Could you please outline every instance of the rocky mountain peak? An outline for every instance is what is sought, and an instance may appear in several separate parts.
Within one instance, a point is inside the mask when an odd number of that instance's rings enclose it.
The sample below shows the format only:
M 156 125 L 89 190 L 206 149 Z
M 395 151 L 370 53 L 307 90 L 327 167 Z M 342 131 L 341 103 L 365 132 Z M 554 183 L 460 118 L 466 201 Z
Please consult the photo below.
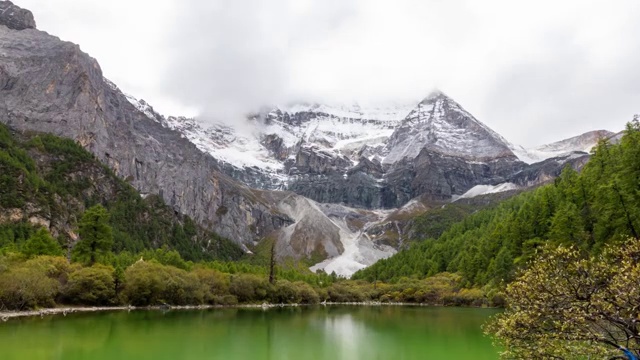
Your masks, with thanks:
M 36 29 L 36 24 L 32 12 L 15 5 L 10 1 L 0 1 L 0 25 L 3 25 L 11 29 L 15 30 Z
M 447 156 L 458 156 L 469 160 L 486 162 L 501 158 L 507 158 L 516 159 L 507 141 L 488 127 L 479 121 L 459 104 L 440 91 L 434 91 L 417 105 L 407 116 L 402 125 L 394 133 L 387 144 L 388 154 L 382 163 L 389 164 L 395 163 L 403 159 L 415 159 L 420 152 L 424 149 Z
M 423 105 L 432 104 L 438 100 L 446 99 L 450 99 L 445 93 L 437 89 L 435 89 L 419 103 Z

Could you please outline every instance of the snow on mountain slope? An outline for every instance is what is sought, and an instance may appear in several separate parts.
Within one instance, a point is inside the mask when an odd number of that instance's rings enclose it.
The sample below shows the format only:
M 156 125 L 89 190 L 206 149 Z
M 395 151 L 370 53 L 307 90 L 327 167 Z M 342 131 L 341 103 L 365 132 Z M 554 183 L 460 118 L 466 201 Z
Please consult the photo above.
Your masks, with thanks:
M 298 104 L 277 107 L 254 115 L 241 126 L 231 126 L 221 123 L 205 124 L 194 119 L 179 117 L 164 117 L 158 114 L 147 103 L 132 96 L 126 96 L 129 101 L 148 116 L 169 128 L 179 132 L 193 143 L 202 151 L 209 154 L 220 162 L 242 171 L 249 169 L 269 179 L 252 185 L 263 185 L 268 189 L 285 189 L 291 176 L 290 169 L 299 152 L 304 150 L 326 157 L 337 158 L 346 157 L 352 162 L 350 166 L 355 166 L 363 155 L 371 158 L 378 156 L 389 138 L 411 110 L 415 108 L 415 104 L 405 104 L 384 106 L 364 107 L 357 104 L 350 105 Z
M 217 160 L 228 163 L 240 168 L 253 167 L 274 174 L 278 174 L 284 167 L 281 162 L 273 158 L 265 147 L 260 144 L 260 134 L 258 131 L 245 134 L 241 133 L 230 127 L 220 124 L 216 124 L 204 129 L 199 123 L 192 119 L 178 118 L 171 117 L 167 119 L 167 126 L 182 133 L 185 136 L 201 150 L 212 155 Z
M 457 103 L 437 90 L 418 104 L 365 107 L 357 105 L 296 104 L 278 107 L 255 115 L 243 126 L 233 127 L 219 123 L 206 125 L 193 119 L 178 117 L 161 117 L 147 104 L 132 97 L 127 98 L 148 116 L 181 133 L 203 151 L 210 154 L 219 161 L 230 165 L 240 170 L 250 168 L 274 180 L 268 184 L 281 184 L 277 188 L 285 188 L 291 175 L 289 169 L 302 149 L 335 158 L 347 157 L 355 167 L 363 155 L 370 160 L 377 158 L 386 167 L 404 159 L 413 159 L 425 148 L 444 155 L 463 157 L 472 161 L 488 161 L 498 158 L 515 158 L 506 140 L 477 120 Z
M 469 161 L 481 163 L 499 158 L 514 158 L 529 164 L 575 152 L 589 152 L 599 139 L 614 136 L 611 132 L 602 130 L 589 132 L 572 138 L 533 148 L 525 148 L 511 143 L 479 121 L 444 93 L 435 91 L 418 104 L 395 104 L 387 106 L 363 107 L 359 105 L 293 104 L 262 112 L 247 121 L 246 126 L 233 127 L 219 123 L 207 125 L 196 120 L 182 117 L 164 117 L 156 113 L 150 105 L 127 94 L 128 100 L 149 117 L 172 129 L 180 132 L 202 151 L 239 170 L 253 169 L 271 180 L 262 184 L 268 188 L 277 189 L 286 188 L 291 176 L 290 167 L 302 149 L 333 158 L 347 157 L 355 167 L 363 155 L 370 160 L 377 159 L 386 167 L 403 160 L 416 158 L 424 148 L 444 155 L 463 157 Z M 275 149 L 273 143 L 266 143 L 264 139 L 276 139 Z
M 549 144 L 544 145 L 533 148 L 527 149 L 521 146 L 512 145 L 512 151 L 524 162 L 528 164 L 536 163 L 551 158 L 567 155 L 573 152 L 580 152 L 589 153 L 593 147 L 597 144 L 600 139 L 608 138 L 614 136 L 614 133 L 604 130 L 598 130 L 585 133 L 581 135 Z
M 313 271 L 322 269 L 328 273 L 334 272 L 339 276 L 350 277 L 353 273 L 374 263 L 380 259 L 388 257 L 394 254 L 396 250 L 390 246 L 377 244 L 366 235 L 366 230 L 371 226 L 383 220 L 388 212 L 380 211 L 368 211 L 335 204 L 321 204 L 296 194 L 283 192 L 273 192 L 265 195 L 275 206 L 279 212 L 290 217 L 295 222 L 278 230 L 273 234 L 277 239 L 276 253 L 278 257 L 283 258 L 291 257 L 296 258 L 323 255 L 327 259 L 309 268 Z
M 277 108 L 284 112 L 291 114 L 307 112 L 321 113 L 336 117 L 352 119 L 377 120 L 390 121 L 399 121 L 404 119 L 416 106 L 418 102 L 406 104 L 400 103 L 392 104 L 394 103 L 372 106 L 362 106 L 356 103 L 350 105 L 338 104 L 293 104 L 285 106 L 278 106 Z
M 441 92 L 436 91 L 423 100 L 406 118 L 391 138 L 386 148 L 388 152 L 381 163 L 386 164 L 392 164 L 404 159 L 413 159 L 425 148 L 444 155 L 457 156 L 476 161 L 485 161 L 500 158 L 516 157 L 511 151 L 506 140 L 477 120 L 457 103 Z
M 365 211 L 334 204 L 318 204 L 323 212 L 340 230 L 340 237 L 344 250 L 340 255 L 329 258 L 311 267 L 310 271 L 323 270 L 329 274 L 333 272 L 340 276 L 349 277 L 357 271 L 371 265 L 381 259 L 388 258 L 398 251 L 389 245 L 376 244 L 367 233 L 368 229 L 384 220 L 389 211 Z
M 498 185 L 477 185 L 472 188 L 462 195 L 453 197 L 452 201 L 456 201 L 460 199 L 477 197 L 478 196 L 495 193 L 502 192 L 519 189 L 518 185 L 511 183 L 503 183 Z

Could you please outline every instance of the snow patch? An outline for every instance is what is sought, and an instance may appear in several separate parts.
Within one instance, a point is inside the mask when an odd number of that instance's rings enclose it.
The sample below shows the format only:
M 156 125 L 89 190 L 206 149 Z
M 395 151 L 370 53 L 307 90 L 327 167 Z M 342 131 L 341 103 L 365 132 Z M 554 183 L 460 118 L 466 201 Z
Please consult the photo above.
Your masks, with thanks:
M 508 191 L 513 190 L 519 189 L 518 185 L 511 183 L 504 183 L 497 185 L 479 185 L 475 186 L 462 195 L 458 196 L 453 196 L 451 201 L 456 201 L 460 199 L 477 197 L 477 196 Z
M 348 278 L 356 272 L 369 266 L 381 259 L 388 258 L 397 252 L 394 248 L 384 245 L 377 245 L 366 235 L 366 230 L 382 221 L 389 211 L 383 211 L 379 212 L 370 212 L 377 216 L 376 220 L 365 224 L 362 229 L 353 232 L 349 227 L 346 221 L 346 216 L 329 215 L 331 220 L 340 230 L 340 237 L 344 250 L 340 255 L 325 260 L 310 267 L 311 271 L 323 270 L 329 274 L 334 272 L 339 276 Z M 324 205 L 330 208 L 340 207 L 345 214 L 351 211 L 354 212 L 358 210 L 338 205 Z
M 511 144 L 511 149 L 521 161 L 531 164 L 543 161 L 550 158 L 566 156 L 573 153 L 589 153 L 597 144 L 600 139 L 608 138 L 614 135 L 613 133 L 603 130 L 593 131 L 567 139 L 552 143 L 543 145 L 533 148 L 526 149 L 524 147 Z

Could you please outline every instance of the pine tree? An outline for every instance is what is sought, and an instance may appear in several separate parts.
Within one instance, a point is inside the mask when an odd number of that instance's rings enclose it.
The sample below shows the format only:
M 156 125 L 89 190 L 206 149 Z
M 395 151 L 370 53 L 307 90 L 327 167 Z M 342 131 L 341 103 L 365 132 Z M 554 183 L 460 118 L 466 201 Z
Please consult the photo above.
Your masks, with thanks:
M 112 228 L 108 223 L 109 219 L 109 215 L 106 209 L 100 205 L 96 205 L 86 210 L 79 224 L 79 231 L 80 239 L 74 248 L 74 255 L 76 259 L 88 265 L 92 265 L 96 263 L 100 257 L 104 256 L 112 249 L 113 241 Z
M 491 262 L 489 266 L 488 272 L 490 277 L 494 280 L 499 282 L 503 281 L 507 281 L 511 280 L 511 276 L 513 265 L 513 258 L 510 251 L 507 247 L 502 247 L 498 254 Z
M 571 202 L 565 202 L 555 213 L 551 221 L 551 225 L 549 233 L 550 240 L 560 244 L 571 244 L 582 245 L 588 236 L 584 230 L 584 224 L 580 212 L 575 204 Z
M 62 255 L 62 249 L 59 244 L 49 233 L 46 229 L 42 228 L 28 238 L 21 251 L 28 257 L 31 257 L 39 255 L 45 255 L 58 256 Z

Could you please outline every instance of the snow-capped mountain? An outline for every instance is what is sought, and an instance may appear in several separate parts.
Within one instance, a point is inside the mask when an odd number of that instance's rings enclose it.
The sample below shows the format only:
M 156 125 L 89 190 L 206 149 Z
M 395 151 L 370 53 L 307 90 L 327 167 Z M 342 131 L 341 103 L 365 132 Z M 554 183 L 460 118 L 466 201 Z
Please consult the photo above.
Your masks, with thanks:
M 565 141 L 535 150 L 536 160 L 550 156 L 554 157 L 529 165 L 517 157 L 532 153 L 514 146 L 476 119 L 454 100 L 439 91 L 412 104 L 366 107 L 356 105 L 298 104 L 269 108 L 233 125 L 223 123 L 206 124 L 194 119 L 161 116 L 147 103 L 122 93 L 118 87 L 104 78 L 98 62 L 75 45 L 36 29 L 32 14 L 11 4 L 11 16 L 0 17 L 0 83 L 4 84 L 0 104 L 0 121 L 19 132 L 46 132 L 74 140 L 144 195 L 155 194 L 177 213 L 188 215 L 199 224 L 247 248 L 268 238 L 275 239 L 279 256 L 318 261 L 313 269 L 325 269 L 345 276 L 400 249 L 407 236 L 403 222 L 435 206 L 442 206 L 458 196 L 471 197 L 486 193 L 531 186 L 552 179 L 568 164 L 578 168 L 587 160 L 589 154 L 574 151 L 587 149 L 597 136 Z
M 475 118 L 460 105 L 443 93 L 436 91 L 416 104 L 384 106 L 368 108 L 357 105 L 296 104 L 276 107 L 250 116 L 241 124 L 234 126 L 218 123 L 206 125 L 196 120 L 182 117 L 164 117 L 158 114 L 146 103 L 129 96 L 129 101 L 151 119 L 180 134 L 217 161 L 222 171 L 254 188 L 266 190 L 259 194 L 279 213 L 292 220 L 270 235 L 277 240 L 279 255 L 297 258 L 319 258 L 326 259 L 312 267 L 345 276 L 393 254 L 401 243 L 402 229 L 397 219 L 427 211 L 431 202 L 440 203 L 500 192 L 520 189 L 547 181 L 558 175 L 566 163 L 580 167 L 588 157 L 586 153 L 600 138 L 611 136 L 608 132 L 598 131 L 531 149 L 513 145 Z M 294 192 L 272 192 L 267 190 L 288 190 Z
M 390 165 L 404 159 L 415 159 L 424 148 L 443 155 L 460 157 L 476 161 L 491 160 L 499 158 L 516 158 L 511 151 L 506 140 L 475 118 L 458 104 L 441 92 L 435 91 L 422 101 L 407 115 L 402 124 L 394 133 L 387 145 L 388 154 L 383 158 L 382 163 Z
M 166 127 L 179 132 L 202 151 L 211 155 L 219 164 L 222 171 L 254 188 L 273 190 L 290 190 L 321 203 L 338 203 L 361 208 L 397 208 L 417 196 L 426 194 L 436 200 L 445 200 L 460 196 L 477 185 L 493 186 L 510 181 L 513 174 L 528 173 L 528 165 L 577 152 L 584 155 L 602 137 L 611 136 L 607 131 L 595 131 L 569 139 L 531 149 L 513 145 L 474 117 L 459 104 L 440 91 L 435 91 L 419 103 L 371 107 L 357 105 L 295 104 L 275 107 L 250 116 L 234 126 L 218 123 L 206 125 L 195 120 L 182 117 L 162 117 L 144 102 L 128 97 L 137 108 Z M 529 176 L 527 182 L 518 185 L 529 186 L 534 180 Z M 533 179 L 547 179 L 546 175 L 537 174 Z M 548 170 L 551 165 L 535 168 Z

